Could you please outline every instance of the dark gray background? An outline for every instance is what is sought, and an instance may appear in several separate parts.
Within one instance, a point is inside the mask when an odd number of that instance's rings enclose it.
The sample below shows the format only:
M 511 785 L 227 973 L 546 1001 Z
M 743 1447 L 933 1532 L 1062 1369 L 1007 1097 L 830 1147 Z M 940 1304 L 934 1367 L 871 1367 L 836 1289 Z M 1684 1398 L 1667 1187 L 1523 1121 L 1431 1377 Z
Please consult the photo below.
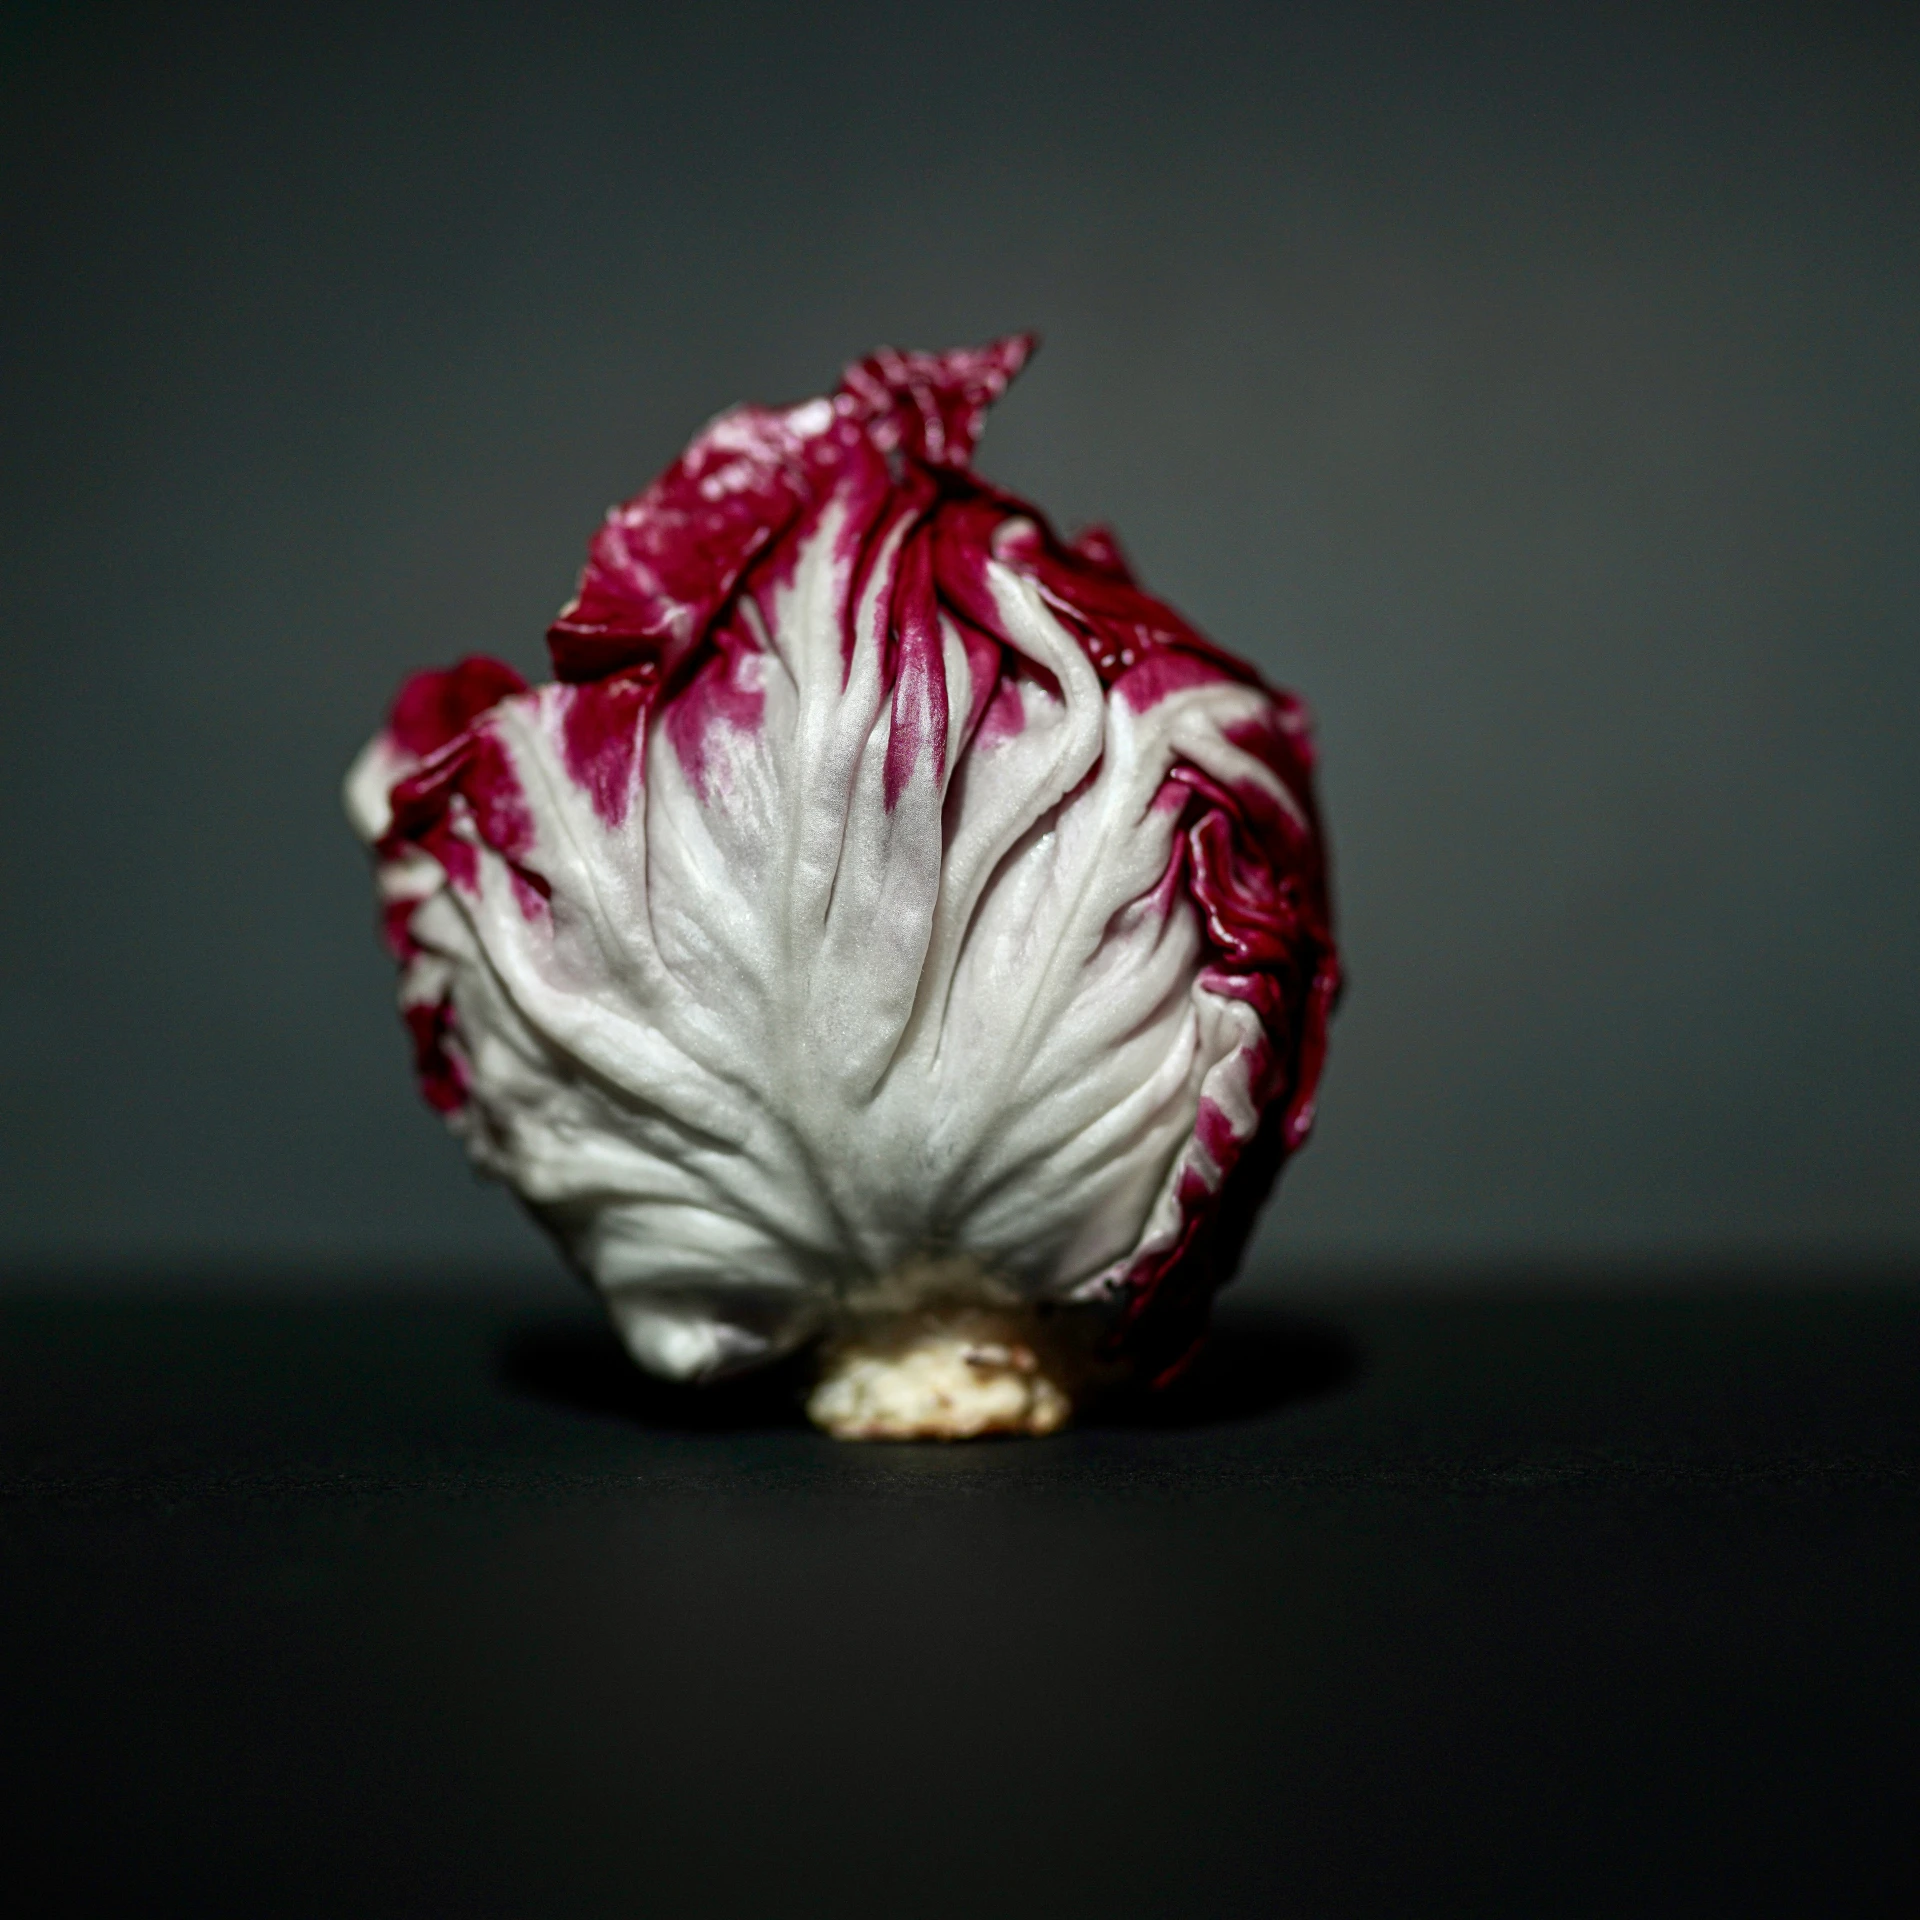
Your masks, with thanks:
M 703 418 L 736 399 L 804 396 L 876 342 L 938 346 L 1037 325 L 1048 344 L 991 426 L 980 464 L 1066 521 L 1112 518 L 1152 584 L 1309 700 L 1319 716 L 1352 992 L 1337 1025 L 1320 1136 L 1290 1175 L 1262 1257 L 1325 1262 L 1911 1254 L 1920 1243 L 1914 720 L 1920 688 L 1920 180 L 1912 29 L 1868 11 L 1220 7 L 328 9 L 303 21 L 191 9 L 10 9 L 0 119 L 0 601 L 5 945 L 0 1264 L 89 1270 L 545 1268 L 545 1250 L 415 1101 L 337 779 L 407 669 L 480 648 L 531 668 L 601 510 L 645 483 Z

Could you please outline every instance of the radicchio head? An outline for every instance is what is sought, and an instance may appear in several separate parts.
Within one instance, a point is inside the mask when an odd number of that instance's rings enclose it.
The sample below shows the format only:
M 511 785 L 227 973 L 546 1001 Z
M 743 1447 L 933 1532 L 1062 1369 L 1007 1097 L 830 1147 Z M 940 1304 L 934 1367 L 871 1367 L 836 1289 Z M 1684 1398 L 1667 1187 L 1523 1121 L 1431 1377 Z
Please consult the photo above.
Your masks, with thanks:
M 830 397 L 726 413 L 596 535 L 579 591 L 548 633 L 555 680 L 530 688 L 510 667 L 480 657 L 412 678 L 348 778 L 349 812 L 371 847 L 421 1087 L 482 1168 L 508 1182 L 601 1291 L 632 1354 L 671 1377 L 719 1377 L 823 1339 L 829 1359 L 814 1414 L 847 1434 L 1046 1430 L 1089 1376 L 1125 1363 L 1161 1378 L 1192 1348 L 1282 1160 L 1306 1138 L 1338 976 L 1304 712 L 1139 586 L 1104 529 L 1062 540 L 1036 510 L 970 471 L 981 420 L 1031 351 L 1019 337 L 940 355 L 883 351 L 852 367 Z

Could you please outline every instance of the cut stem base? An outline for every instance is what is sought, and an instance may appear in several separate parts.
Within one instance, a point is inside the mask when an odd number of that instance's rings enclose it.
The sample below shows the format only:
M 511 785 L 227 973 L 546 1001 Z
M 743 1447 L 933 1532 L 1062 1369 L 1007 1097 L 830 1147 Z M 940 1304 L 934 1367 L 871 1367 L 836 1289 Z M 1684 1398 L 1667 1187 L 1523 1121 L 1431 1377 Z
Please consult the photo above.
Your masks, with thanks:
M 993 1434 L 1043 1436 L 1064 1427 L 1089 1379 L 1086 1359 L 1029 1308 L 927 1305 L 890 1315 L 856 1320 L 822 1349 L 820 1374 L 806 1405 L 813 1422 L 837 1438 L 853 1440 L 967 1439 Z

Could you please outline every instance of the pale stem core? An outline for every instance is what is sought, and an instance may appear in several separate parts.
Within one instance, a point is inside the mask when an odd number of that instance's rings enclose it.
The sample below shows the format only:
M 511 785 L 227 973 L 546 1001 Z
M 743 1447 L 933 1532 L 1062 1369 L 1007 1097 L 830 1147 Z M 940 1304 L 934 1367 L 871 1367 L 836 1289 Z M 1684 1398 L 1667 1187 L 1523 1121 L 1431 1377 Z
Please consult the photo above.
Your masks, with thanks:
M 808 1399 L 807 1412 L 818 1426 L 840 1439 L 964 1439 L 996 1434 L 1044 1436 L 1061 1428 L 1097 1380 L 1085 1333 L 1072 1314 L 1045 1313 L 1017 1300 L 967 1262 L 922 1262 L 849 1299 L 843 1325 L 821 1347 L 819 1378 Z

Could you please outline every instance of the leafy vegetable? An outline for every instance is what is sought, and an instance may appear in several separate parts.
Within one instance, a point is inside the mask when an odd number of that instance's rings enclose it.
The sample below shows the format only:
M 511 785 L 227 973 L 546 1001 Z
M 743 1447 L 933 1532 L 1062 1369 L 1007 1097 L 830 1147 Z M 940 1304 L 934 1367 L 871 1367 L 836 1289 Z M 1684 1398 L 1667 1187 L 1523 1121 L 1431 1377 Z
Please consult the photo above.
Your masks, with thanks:
M 1139 586 L 1107 531 L 1062 540 L 1035 510 L 970 471 L 981 420 L 1031 350 L 1020 337 L 940 356 L 883 351 L 851 368 L 831 397 L 722 415 L 648 491 L 608 515 L 576 595 L 549 632 L 554 682 L 530 688 L 509 667 L 478 657 L 410 680 L 348 779 L 349 812 L 372 848 L 422 1089 L 484 1169 L 508 1182 L 597 1286 L 637 1359 L 676 1378 L 729 1374 L 866 1319 L 944 1302 L 1081 1326 L 1094 1348 L 1164 1374 L 1192 1347 L 1281 1161 L 1306 1138 L 1338 976 L 1304 712 Z

